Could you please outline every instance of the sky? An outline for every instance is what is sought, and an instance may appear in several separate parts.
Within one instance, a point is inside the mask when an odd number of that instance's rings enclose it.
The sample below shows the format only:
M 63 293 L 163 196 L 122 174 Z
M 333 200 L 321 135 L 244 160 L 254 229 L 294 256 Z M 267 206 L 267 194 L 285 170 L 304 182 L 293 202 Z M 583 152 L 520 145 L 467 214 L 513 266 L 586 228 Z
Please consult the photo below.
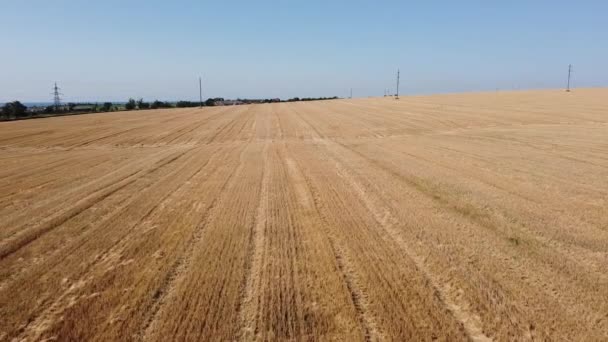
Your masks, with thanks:
M 381 96 L 388 87 L 395 92 L 397 68 L 401 71 L 400 94 L 415 94 L 565 87 L 568 64 L 573 64 L 573 86 L 578 87 L 608 86 L 608 1 L 543 1 L 432 1 L 316 1 L 134 1 L 2 0 L 0 4 L 0 102 L 19 100 L 23 102 L 50 101 L 53 83 L 58 82 L 66 101 L 124 101 L 130 97 L 148 100 L 198 100 L 198 77 L 203 76 L 203 97 L 248 98 L 276 98 L 332 96 L 347 97 L 352 87 L 354 97 Z

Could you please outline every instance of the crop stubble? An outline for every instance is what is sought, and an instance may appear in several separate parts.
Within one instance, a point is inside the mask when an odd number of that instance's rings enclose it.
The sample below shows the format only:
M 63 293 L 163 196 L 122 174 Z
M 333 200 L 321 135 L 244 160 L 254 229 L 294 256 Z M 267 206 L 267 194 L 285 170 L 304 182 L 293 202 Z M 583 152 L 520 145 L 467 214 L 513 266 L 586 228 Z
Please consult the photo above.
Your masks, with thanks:
M 541 339 L 608 340 L 608 90 L 588 89 L 567 93 L 556 91 L 508 92 L 352 100 L 113 113 L 0 123 L 0 340 L 223 340 L 506 340 Z

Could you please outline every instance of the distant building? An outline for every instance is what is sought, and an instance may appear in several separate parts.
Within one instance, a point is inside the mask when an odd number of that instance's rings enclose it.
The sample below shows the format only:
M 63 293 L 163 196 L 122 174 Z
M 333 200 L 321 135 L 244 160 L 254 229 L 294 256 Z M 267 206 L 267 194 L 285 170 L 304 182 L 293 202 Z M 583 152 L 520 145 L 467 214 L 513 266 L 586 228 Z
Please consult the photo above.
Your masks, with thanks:
M 223 101 L 223 105 L 227 106 L 232 105 L 239 105 L 244 104 L 244 102 L 240 100 L 236 99 L 238 100 L 225 100 Z

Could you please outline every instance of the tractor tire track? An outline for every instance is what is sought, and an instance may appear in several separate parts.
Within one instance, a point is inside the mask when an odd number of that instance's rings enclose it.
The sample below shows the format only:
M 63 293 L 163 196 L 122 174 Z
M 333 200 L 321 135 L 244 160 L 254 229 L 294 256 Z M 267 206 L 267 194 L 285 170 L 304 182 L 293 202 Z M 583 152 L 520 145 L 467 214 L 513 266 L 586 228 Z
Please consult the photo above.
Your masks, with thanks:
M 242 164 L 237 168 L 233 169 L 222 185 L 217 197 L 212 201 L 205 211 L 206 213 L 201 222 L 194 231 L 183 254 L 171 267 L 170 271 L 164 279 L 162 285 L 154 295 L 154 302 L 149 311 L 148 317 L 142 327 L 138 335 L 145 341 L 151 340 L 154 333 L 156 323 L 159 319 L 163 308 L 171 299 L 175 290 L 175 283 L 187 273 L 188 268 L 192 266 L 192 261 L 194 257 L 196 248 L 203 236 L 203 232 L 209 221 L 214 215 L 215 211 L 222 199 L 224 191 L 234 182 L 235 177 L 242 169 Z M 241 154 L 246 150 L 243 147 Z

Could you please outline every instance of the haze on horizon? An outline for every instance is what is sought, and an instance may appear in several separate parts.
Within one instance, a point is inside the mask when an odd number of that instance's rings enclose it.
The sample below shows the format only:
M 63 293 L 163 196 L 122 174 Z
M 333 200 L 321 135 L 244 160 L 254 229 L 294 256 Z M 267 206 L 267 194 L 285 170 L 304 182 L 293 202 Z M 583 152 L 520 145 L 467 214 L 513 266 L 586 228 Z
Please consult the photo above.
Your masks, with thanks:
M 53 82 L 57 81 L 63 90 L 65 101 L 123 101 L 130 97 L 152 100 L 198 99 L 198 75 L 204 78 L 204 97 L 249 98 L 347 96 L 351 87 L 355 96 L 381 96 L 386 88 L 394 90 L 396 69 L 401 68 L 401 94 L 414 94 L 504 89 L 563 88 L 565 84 L 568 63 L 574 65 L 573 87 L 608 86 L 608 45 L 604 42 L 608 34 L 608 1 L 513 1 L 501 3 L 478 1 L 412 3 L 359 1 L 256 2 L 182 1 L 169 3 L 157 1 L 112 1 L 96 2 L 32 0 L 0 3 L 0 33 L 3 49 L 0 59 L 0 102 L 19 100 L 23 102 L 50 101 Z

